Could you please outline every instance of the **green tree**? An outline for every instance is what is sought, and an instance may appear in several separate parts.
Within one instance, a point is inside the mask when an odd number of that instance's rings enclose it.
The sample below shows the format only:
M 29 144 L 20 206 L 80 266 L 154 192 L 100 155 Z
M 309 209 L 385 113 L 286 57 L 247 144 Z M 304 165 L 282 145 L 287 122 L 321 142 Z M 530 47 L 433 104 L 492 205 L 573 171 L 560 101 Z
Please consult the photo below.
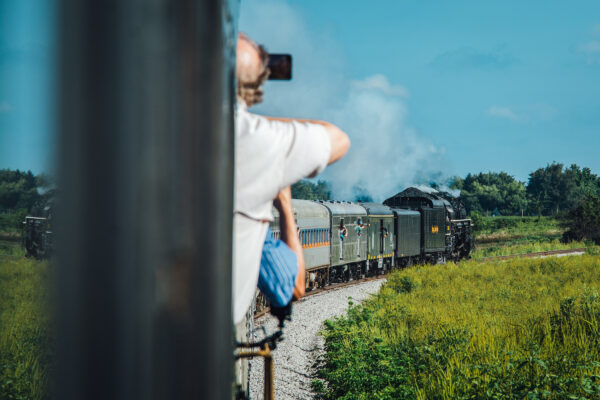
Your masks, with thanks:
M 450 187 L 461 190 L 461 196 L 468 212 L 490 213 L 497 208 L 501 214 L 508 215 L 518 214 L 527 207 L 527 202 L 526 191 L 524 183 L 518 181 L 512 176 L 504 172 L 497 173 L 493 172 L 488 173 L 470 174 L 464 179 L 455 177 Z
M 587 195 L 579 205 L 572 209 L 569 213 L 570 222 L 568 231 L 563 235 L 564 241 L 591 239 L 600 245 L 600 197 L 591 195 Z
M 4 169 L 0 171 L 0 211 L 5 213 L 23 209 L 30 211 L 35 204 L 39 201 L 41 196 L 38 190 L 38 181 L 31 171 L 23 172 L 16 170 Z
M 291 186 L 292 198 L 296 199 L 315 200 L 329 200 L 331 196 L 331 189 L 329 183 L 320 179 L 316 184 L 310 181 L 306 180 L 302 180 Z
M 572 208 L 580 202 L 587 196 L 596 196 L 600 194 L 600 186 L 598 176 L 592 173 L 589 168 L 580 169 L 576 164 L 572 164 L 569 168 L 563 168 L 563 164 L 554 162 L 531 173 L 527 187 L 527 193 L 529 197 L 532 209 L 539 214 L 550 215 L 554 215 Z

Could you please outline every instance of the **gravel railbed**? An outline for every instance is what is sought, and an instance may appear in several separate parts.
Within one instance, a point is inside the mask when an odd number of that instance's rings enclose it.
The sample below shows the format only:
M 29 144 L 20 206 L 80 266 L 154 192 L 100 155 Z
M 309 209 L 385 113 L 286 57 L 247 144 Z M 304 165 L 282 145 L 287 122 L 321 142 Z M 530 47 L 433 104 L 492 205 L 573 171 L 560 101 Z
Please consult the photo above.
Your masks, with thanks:
M 273 352 L 274 358 L 274 373 L 275 399 L 280 400 L 313 399 L 313 394 L 310 388 L 310 383 L 314 378 L 313 363 L 323 351 L 324 339 L 318 334 L 322 327 L 324 321 L 343 314 L 347 310 L 349 297 L 353 302 L 358 302 L 374 294 L 386 280 L 381 279 L 321 293 L 308 297 L 301 301 L 294 304 L 292 321 L 286 323 L 284 330 L 284 339 Z M 250 361 L 250 398 L 254 400 L 263 398 L 263 358 L 257 358 Z M 257 339 L 263 335 L 259 327 L 264 326 L 268 334 L 273 333 L 277 327 L 277 319 L 267 314 L 256 321 Z

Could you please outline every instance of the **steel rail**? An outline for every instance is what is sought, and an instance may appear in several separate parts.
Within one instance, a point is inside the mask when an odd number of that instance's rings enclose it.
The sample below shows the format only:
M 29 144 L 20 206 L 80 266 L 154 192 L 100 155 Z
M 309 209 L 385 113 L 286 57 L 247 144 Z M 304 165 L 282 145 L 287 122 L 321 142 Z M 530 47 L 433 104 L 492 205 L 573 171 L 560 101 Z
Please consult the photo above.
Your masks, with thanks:
M 503 260 L 515 258 L 531 258 L 549 256 L 565 254 L 578 253 L 585 252 L 586 248 L 574 248 L 576 249 L 553 250 L 538 252 L 527 253 L 497 256 L 486 257 L 474 260 L 478 261 L 482 261 Z

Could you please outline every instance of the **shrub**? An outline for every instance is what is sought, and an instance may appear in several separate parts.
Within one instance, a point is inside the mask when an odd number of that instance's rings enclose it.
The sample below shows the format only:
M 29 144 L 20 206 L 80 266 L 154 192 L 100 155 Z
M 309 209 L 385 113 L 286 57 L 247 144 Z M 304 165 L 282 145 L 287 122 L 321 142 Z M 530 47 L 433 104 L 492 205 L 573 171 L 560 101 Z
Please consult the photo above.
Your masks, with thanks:
M 569 217 L 571 221 L 568 231 L 565 232 L 562 239 L 567 242 L 574 240 L 580 240 L 589 239 L 594 241 L 595 243 L 600 244 L 600 197 L 592 196 L 587 196 L 580 204 L 569 212 Z
M 319 374 L 327 383 L 319 387 L 321 398 L 369 399 L 600 399 L 600 256 L 580 256 L 542 259 L 517 259 L 506 262 L 480 263 L 472 261 L 461 263 L 413 268 L 393 273 L 377 295 L 359 306 L 350 307 L 347 316 L 325 323 L 326 352 Z

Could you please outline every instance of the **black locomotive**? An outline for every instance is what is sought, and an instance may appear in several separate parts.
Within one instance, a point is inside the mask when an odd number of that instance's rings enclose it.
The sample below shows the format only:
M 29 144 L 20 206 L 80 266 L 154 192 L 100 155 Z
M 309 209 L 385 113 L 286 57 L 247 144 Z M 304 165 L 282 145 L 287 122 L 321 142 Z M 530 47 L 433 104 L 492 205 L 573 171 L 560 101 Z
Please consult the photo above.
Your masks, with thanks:
M 40 259 L 49 258 L 53 251 L 52 213 L 50 204 L 44 208 L 42 216 L 38 217 L 34 216 L 27 216 L 23 222 L 22 233 L 22 244 L 25 250 L 25 256 Z

